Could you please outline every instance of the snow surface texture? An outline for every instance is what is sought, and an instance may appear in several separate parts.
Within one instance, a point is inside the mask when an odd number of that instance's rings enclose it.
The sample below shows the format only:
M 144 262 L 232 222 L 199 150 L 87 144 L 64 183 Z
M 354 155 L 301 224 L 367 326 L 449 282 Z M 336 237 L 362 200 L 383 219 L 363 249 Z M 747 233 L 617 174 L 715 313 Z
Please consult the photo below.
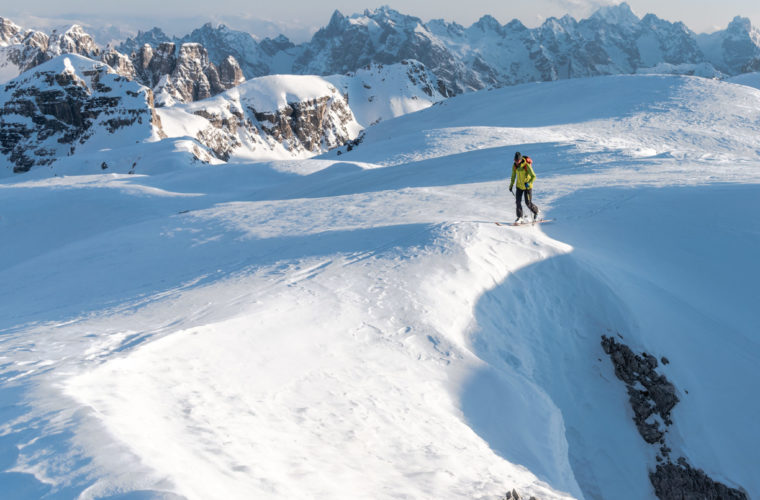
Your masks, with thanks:
M 728 82 L 749 86 L 755 88 L 760 89 L 760 72 L 755 72 L 753 73 L 748 73 L 731 78 L 726 81 L 730 81 Z
M 671 359 L 661 370 L 680 392 L 667 445 L 716 479 L 760 497 L 757 467 L 760 359 L 757 256 L 760 242 L 760 90 L 690 77 L 629 76 L 532 84 L 464 95 L 370 128 L 359 148 L 317 159 L 212 165 L 189 164 L 180 144 L 166 141 L 133 146 L 145 150 L 143 175 L 93 174 L 74 157 L 64 160 L 56 178 L 43 169 L 0 181 L 0 467 L 0 486 L 20 498 L 495 498 L 513 488 L 530 498 L 653 498 L 647 474 L 656 453 L 636 433 L 626 395 L 600 345 L 601 335 L 621 334 L 631 348 Z M 538 176 L 534 201 L 557 223 L 531 227 L 498 227 L 492 222 L 512 220 L 515 206 L 506 181 L 515 149 L 532 156 Z

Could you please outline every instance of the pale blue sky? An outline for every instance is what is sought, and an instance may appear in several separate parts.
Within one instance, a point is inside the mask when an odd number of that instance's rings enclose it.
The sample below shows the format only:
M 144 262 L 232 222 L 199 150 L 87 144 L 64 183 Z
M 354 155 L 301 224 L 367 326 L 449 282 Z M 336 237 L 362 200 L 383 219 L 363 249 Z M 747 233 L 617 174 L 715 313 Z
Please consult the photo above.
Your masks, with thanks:
M 317 2 L 309 0 L 294 0 L 283 2 L 240 0 L 217 0 L 213 2 L 190 0 L 131 0 L 124 2 L 81 0 L 25 0 L 0 7 L 0 16 L 8 17 L 23 26 L 42 25 L 52 26 L 58 20 L 84 20 L 88 25 L 103 20 L 123 29 L 146 29 L 156 25 L 166 27 L 167 31 L 184 32 L 206 21 L 221 22 L 238 29 L 257 30 L 259 35 L 268 36 L 279 30 L 299 41 L 327 23 L 332 12 L 337 9 L 347 15 L 386 5 L 407 14 L 418 16 L 425 21 L 436 18 L 441 18 L 468 26 L 485 14 L 491 14 L 503 24 L 516 18 L 532 28 L 548 17 L 569 14 L 579 19 L 587 16 L 600 6 L 619 3 L 614 0 L 461 0 L 432 2 L 428 0 L 383 0 L 358 2 L 346 0 L 336 0 Z M 639 17 L 650 12 L 670 21 L 682 21 L 695 32 L 711 32 L 725 27 L 735 15 L 749 17 L 755 26 L 760 24 L 760 0 L 628 0 L 629 5 Z

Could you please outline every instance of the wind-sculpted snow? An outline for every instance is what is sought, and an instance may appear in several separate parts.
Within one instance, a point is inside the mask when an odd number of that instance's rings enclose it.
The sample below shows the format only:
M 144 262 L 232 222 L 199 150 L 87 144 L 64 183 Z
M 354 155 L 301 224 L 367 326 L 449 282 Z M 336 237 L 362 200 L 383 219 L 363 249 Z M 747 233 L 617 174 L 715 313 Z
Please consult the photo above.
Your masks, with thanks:
M 760 441 L 754 391 L 760 368 L 756 283 L 760 201 L 760 92 L 750 87 L 690 77 L 626 76 L 531 84 L 466 94 L 370 127 L 360 144 L 311 159 L 208 165 L 189 159 L 189 138 L 133 145 L 143 156 L 133 176 L 114 168 L 93 176 L 95 156 L 76 153 L 56 166 L 0 181 L 0 257 L 0 486 L 22 498 L 106 498 L 117 495 L 178 498 L 499 498 L 514 490 L 523 498 L 655 498 L 649 474 L 658 462 L 638 433 L 626 395 L 600 345 L 602 335 L 621 335 L 632 350 L 666 356 L 670 362 L 659 367 L 681 400 L 669 414 L 668 446 L 714 480 L 754 498 L 760 494 L 755 457 Z M 506 189 L 510 163 L 516 149 L 531 156 L 538 176 L 533 199 L 554 223 L 520 227 L 496 226 L 513 218 L 515 201 Z M 107 161 L 116 166 L 125 153 L 114 149 Z

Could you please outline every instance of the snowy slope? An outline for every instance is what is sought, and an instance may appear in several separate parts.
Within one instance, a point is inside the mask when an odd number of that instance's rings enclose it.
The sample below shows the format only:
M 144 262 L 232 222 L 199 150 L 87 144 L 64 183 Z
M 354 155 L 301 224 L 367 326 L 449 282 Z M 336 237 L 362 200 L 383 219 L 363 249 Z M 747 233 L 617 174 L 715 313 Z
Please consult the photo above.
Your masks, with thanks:
M 0 182 L 0 233 L 11 244 L 0 246 L 1 484 L 21 498 L 98 498 L 127 494 L 127 498 L 496 498 L 513 489 L 536 498 L 654 498 L 647 476 L 657 453 L 638 436 L 626 395 L 600 345 L 601 335 L 621 335 L 632 348 L 670 358 L 662 368 L 680 395 L 666 444 L 717 480 L 759 496 L 755 454 L 760 442 L 754 393 L 760 365 L 755 257 L 760 249 L 760 225 L 751 215 L 760 209 L 760 91 L 744 86 L 687 77 L 629 76 L 532 84 L 464 95 L 369 128 L 362 143 L 351 151 L 312 159 L 207 166 L 176 159 L 173 168 L 163 169 L 172 151 L 152 156 L 166 141 L 145 145 L 145 169 L 135 174 L 53 176 L 36 171 Z M 536 227 L 499 227 L 491 222 L 512 219 L 513 203 L 504 181 L 515 149 L 533 156 L 537 170 L 536 201 L 557 222 Z
M 426 108 L 444 99 L 439 90 L 436 77 L 420 63 L 413 60 L 405 60 L 399 63 L 390 65 L 371 65 L 346 75 L 333 75 L 326 78 L 348 96 L 352 111 L 358 122 L 365 128 L 381 121 L 397 117 Z
M 755 72 L 753 73 L 748 73 L 727 79 L 726 81 L 755 88 L 760 90 L 760 72 Z

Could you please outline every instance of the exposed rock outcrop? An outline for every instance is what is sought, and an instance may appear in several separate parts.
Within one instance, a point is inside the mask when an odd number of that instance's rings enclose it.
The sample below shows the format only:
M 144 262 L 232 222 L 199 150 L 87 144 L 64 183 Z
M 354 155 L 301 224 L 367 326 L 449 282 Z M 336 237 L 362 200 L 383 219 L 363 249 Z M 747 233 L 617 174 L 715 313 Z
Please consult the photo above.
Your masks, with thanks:
M 711 479 L 702 470 L 691 467 L 682 457 L 675 463 L 658 464 L 655 470 L 650 472 L 649 477 L 658 498 L 662 500 L 682 500 L 686 499 L 703 500 L 747 500 L 748 496 L 742 491 L 728 487 Z
M 262 130 L 277 141 L 289 145 L 288 150 L 302 148 L 310 152 L 317 152 L 341 145 L 351 138 L 346 124 L 352 121 L 352 114 L 345 99 L 336 93 L 335 95 L 329 95 L 300 102 L 288 103 L 285 107 L 273 112 L 258 112 L 250 107 L 253 115 L 261 126 Z
M 118 74 L 132 80 L 136 80 L 137 74 L 133 63 L 130 58 L 112 49 L 109 49 L 102 53 L 100 60 L 109 66 Z
M 100 53 L 100 49 L 90 35 L 85 32 L 81 26 L 74 25 L 64 32 L 53 31 L 48 40 L 48 44 L 46 52 L 48 59 L 64 54 L 78 54 L 93 59 L 97 59 Z
M 658 362 L 654 356 L 644 353 L 640 356 L 636 354 L 624 344 L 618 343 L 611 337 L 603 336 L 602 345 L 605 351 L 612 359 L 616 376 L 626 384 L 632 409 L 634 410 L 634 421 L 641 435 L 647 443 L 654 444 L 660 442 L 665 432 L 661 425 L 669 426 L 672 422 L 670 418 L 671 411 L 679 401 L 675 388 L 664 375 L 656 373 Z
M 525 497 L 519 495 L 519 494 L 515 489 L 511 489 L 513 490 L 507 492 L 504 497 L 499 500 L 538 500 L 536 497 L 532 496 L 529 499 Z
M 670 417 L 672 410 L 679 401 L 675 386 L 663 375 L 656 371 L 658 363 L 655 357 L 645 352 L 640 355 L 635 354 L 629 347 L 613 338 L 602 335 L 601 345 L 613 363 L 615 375 L 626 384 L 635 424 L 641 436 L 647 443 L 659 446 L 658 463 L 649 475 L 657 497 L 662 500 L 707 499 L 728 499 L 747 500 L 747 495 L 743 491 L 729 487 L 710 478 L 700 469 L 692 467 L 684 457 L 679 457 L 674 463 L 670 457 L 672 450 L 667 444 L 666 436 L 667 430 L 673 423 Z

